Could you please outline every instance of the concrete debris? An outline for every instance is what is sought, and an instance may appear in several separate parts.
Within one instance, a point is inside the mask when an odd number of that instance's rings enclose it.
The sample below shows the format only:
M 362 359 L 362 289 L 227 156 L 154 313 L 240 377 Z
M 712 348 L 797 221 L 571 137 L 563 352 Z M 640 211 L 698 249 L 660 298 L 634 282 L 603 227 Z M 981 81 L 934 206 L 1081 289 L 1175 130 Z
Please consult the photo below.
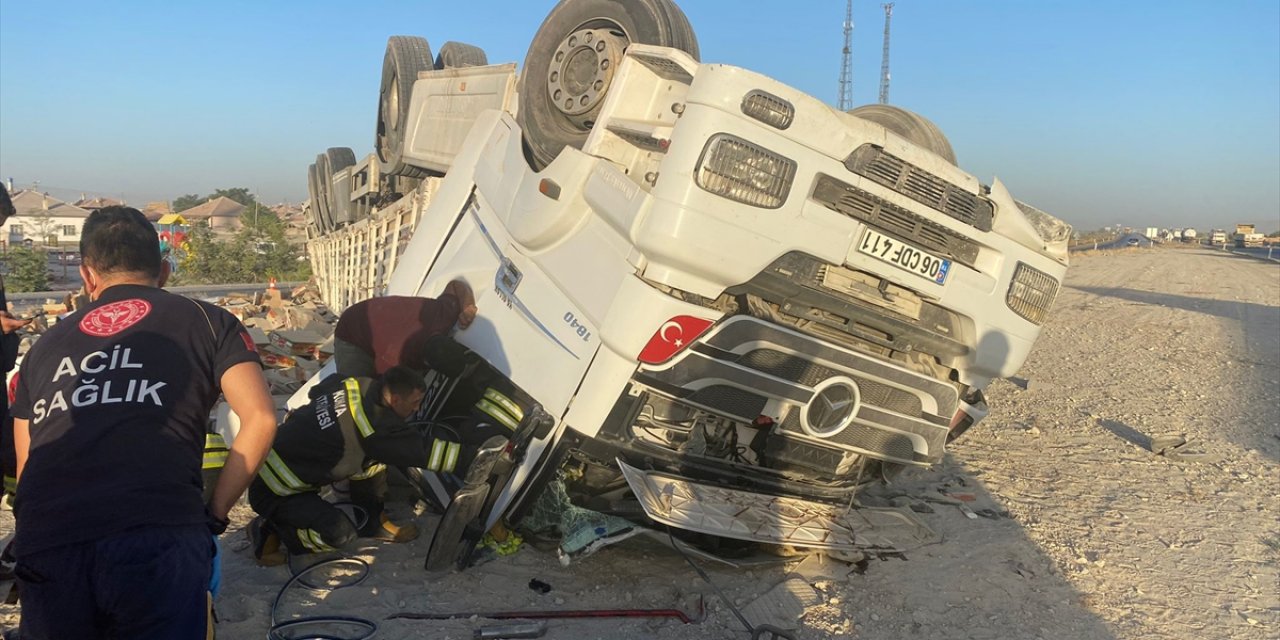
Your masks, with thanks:
M 823 580 L 834 581 L 842 581 L 848 578 L 849 574 L 853 572 L 855 568 L 849 563 L 835 560 L 823 553 L 815 553 L 804 560 L 792 569 L 792 573 L 806 579 L 811 583 Z
M 266 377 L 273 396 L 289 396 L 319 370 L 332 354 L 332 332 L 337 319 L 320 301 L 319 291 L 314 285 L 304 284 L 285 294 L 273 286 L 251 294 L 234 293 L 207 300 L 238 318 L 245 326 L 263 361 Z M 16 317 L 33 317 L 33 322 L 24 329 L 18 353 L 23 356 L 51 326 L 88 303 L 88 297 L 82 291 L 59 300 L 50 299 L 17 306 L 11 302 L 8 310 Z

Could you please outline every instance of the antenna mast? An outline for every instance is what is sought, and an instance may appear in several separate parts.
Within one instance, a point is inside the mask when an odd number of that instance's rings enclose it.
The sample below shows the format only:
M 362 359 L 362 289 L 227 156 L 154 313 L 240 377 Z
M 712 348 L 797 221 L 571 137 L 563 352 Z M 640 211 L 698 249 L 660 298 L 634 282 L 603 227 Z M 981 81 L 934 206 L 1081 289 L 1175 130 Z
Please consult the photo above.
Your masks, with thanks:
M 890 25 L 892 13 L 894 6 L 893 1 L 882 5 L 885 13 L 885 25 L 884 29 L 881 80 L 879 95 L 879 102 L 886 105 L 888 101 L 890 78 L 889 64 L 890 58 Z
M 842 112 L 852 108 L 851 45 L 851 36 L 853 28 L 852 13 L 852 0 L 847 0 L 846 17 L 843 25 L 844 43 L 842 53 L 842 65 L 839 83 L 839 94 L 837 106 Z

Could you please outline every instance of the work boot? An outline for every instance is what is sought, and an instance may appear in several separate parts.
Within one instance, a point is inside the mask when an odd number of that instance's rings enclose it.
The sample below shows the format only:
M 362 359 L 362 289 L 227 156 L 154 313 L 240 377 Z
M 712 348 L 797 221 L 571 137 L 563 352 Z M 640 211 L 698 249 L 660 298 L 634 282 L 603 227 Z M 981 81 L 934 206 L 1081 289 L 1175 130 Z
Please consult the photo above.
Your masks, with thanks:
M 0 552 L 0 581 L 9 581 L 14 579 L 14 571 L 16 564 L 16 559 L 12 551 L 12 538 L 10 537 L 4 545 L 3 552 Z
M 417 526 L 411 523 L 400 525 L 393 522 L 384 513 L 380 515 L 378 523 L 366 525 L 360 532 L 359 536 L 398 543 L 408 542 L 417 538 L 419 534 Z
M 278 535 L 264 517 L 256 516 L 246 528 L 256 562 L 261 566 L 280 566 L 287 562 L 287 554 L 281 547 L 281 542 Z

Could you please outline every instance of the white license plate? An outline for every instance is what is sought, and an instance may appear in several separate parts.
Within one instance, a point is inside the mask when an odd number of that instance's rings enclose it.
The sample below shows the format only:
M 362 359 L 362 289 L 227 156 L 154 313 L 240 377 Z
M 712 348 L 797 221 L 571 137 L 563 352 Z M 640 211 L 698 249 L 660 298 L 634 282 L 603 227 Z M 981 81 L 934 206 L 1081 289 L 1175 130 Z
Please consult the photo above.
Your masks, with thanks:
M 944 284 L 950 270 L 951 260 L 940 258 L 911 245 L 889 237 L 868 228 L 864 233 L 858 247 L 859 251 L 866 254 L 930 280 L 938 284 Z

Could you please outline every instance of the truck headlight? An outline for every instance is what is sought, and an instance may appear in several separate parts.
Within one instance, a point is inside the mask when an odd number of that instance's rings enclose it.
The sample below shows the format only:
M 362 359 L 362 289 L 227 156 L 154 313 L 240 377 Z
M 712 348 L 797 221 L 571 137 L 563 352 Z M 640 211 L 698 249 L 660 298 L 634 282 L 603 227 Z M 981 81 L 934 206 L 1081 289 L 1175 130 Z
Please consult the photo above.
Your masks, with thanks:
M 742 203 L 763 208 L 779 208 L 785 202 L 795 176 L 796 162 L 729 134 L 721 133 L 713 136 L 708 140 L 695 170 L 696 183 L 706 191 Z
M 1006 298 L 1006 303 L 1013 312 L 1036 325 L 1043 325 L 1050 307 L 1058 292 L 1059 284 L 1053 277 L 1026 264 L 1019 262 L 1015 270 Z
M 742 112 L 746 115 L 780 130 L 788 129 L 794 119 L 795 113 L 794 106 L 782 98 L 761 90 L 753 90 L 745 96 L 741 105 Z

